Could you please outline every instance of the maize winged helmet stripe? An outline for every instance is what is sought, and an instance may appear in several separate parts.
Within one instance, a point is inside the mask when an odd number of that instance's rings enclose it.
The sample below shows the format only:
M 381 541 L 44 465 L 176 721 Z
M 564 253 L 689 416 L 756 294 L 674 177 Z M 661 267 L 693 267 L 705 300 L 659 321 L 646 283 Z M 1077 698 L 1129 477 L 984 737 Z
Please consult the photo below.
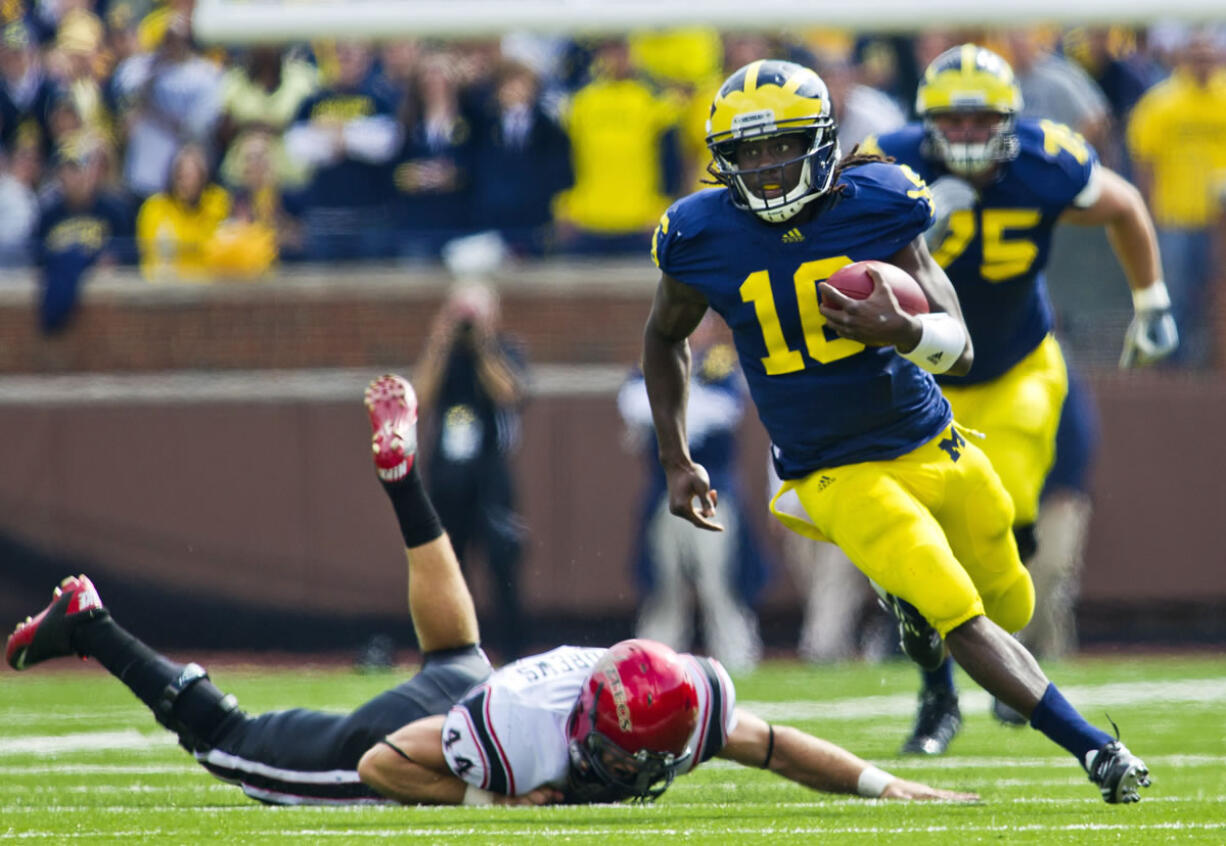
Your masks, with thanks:
M 964 109 L 980 109 L 1012 114 L 1021 109 L 1021 95 L 1009 66 L 995 54 L 974 44 L 965 44 L 934 61 L 925 73 L 917 94 L 917 112 L 922 115 L 934 112 Z
M 742 88 L 726 92 L 716 99 L 711 113 L 708 134 L 717 136 L 734 131 L 732 121 L 738 116 L 763 113 L 763 123 L 784 127 L 790 122 L 811 120 L 823 114 L 825 105 L 820 95 L 806 96 L 802 89 L 808 83 L 821 84 L 815 73 L 807 69 L 796 72 L 786 79 L 760 79 L 759 71 L 764 62 L 758 61 L 747 67 Z

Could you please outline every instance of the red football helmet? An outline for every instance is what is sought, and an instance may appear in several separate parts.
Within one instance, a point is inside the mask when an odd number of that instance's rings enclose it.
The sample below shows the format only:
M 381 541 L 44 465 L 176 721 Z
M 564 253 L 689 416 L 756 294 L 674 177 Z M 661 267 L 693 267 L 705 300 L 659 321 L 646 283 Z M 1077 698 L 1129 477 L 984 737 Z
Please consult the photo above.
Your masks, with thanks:
M 571 758 L 571 801 L 612 801 L 627 798 L 654 799 L 668 787 L 680 766 L 693 754 L 688 744 L 698 720 L 698 694 L 678 655 L 667 646 L 650 640 L 630 639 L 613 645 L 590 672 L 567 725 Z

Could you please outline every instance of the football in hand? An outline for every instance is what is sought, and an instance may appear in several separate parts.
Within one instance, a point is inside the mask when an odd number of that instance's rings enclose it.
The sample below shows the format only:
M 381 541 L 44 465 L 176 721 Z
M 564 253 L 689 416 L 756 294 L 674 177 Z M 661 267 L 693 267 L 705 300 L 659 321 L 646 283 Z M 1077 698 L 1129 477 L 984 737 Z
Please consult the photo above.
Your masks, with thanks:
M 851 299 L 865 299 L 872 293 L 874 282 L 868 271 L 869 266 L 875 268 L 889 286 L 902 310 L 912 315 L 927 313 L 929 309 L 927 298 L 919 285 L 909 273 L 898 266 L 883 261 L 865 260 L 844 266 L 827 279 L 826 283 Z

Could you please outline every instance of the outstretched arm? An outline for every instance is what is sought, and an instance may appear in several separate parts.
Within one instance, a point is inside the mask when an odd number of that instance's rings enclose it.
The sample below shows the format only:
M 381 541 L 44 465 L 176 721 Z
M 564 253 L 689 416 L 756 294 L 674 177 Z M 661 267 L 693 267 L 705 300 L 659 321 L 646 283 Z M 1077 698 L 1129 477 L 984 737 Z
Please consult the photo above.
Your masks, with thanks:
M 788 726 L 771 726 L 757 716 L 737 708 L 737 725 L 719 755 L 750 767 L 766 768 L 784 777 L 815 790 L 890 799 L 977 801 L 978 794 L 940 789 L 894 777 L 876 768 L 839 746 Z
M 699 292 L 666 274 L 662 274 L 645 330 L 642 364 L 659 450 L 659 458 L 668 479 L 670 512 L 702 528 L 721 532 L 722 526 L 713 520 L 717 499 L 704 468 L 694 463 L 689 451 L 685 419 L 691 363 L 688 339 L 709 307 Z M 698 511 L 694 506 L 695 497 L 700 501 Z
M 1095 177 L 1099 183 L 1098 197 L 1086 208 L 1070 208 L 1063 213 L 1060 220 L 1079 225 L 1104 225 L 1109 242 L 1126 275 L 1132 294 L 1135 316 L 1126 333 L 1121 368 L 1148 364 L 1169 356 L 1178 347 L 1178 334 L 1170 309 L 1170 300 L 1162 275 L 1160 255 L 1154 226 L 1141 193 L 1121 176 L 1105 167 L 1099 167 Z
M 1061 215 L 1060 221 L 1085 226 L 1104 226 L 1110 243 L 1126 275 L 1130 287 L 1134 292 L 1147 288 L 1162 276 L 1161 266 L 1155 229 L 1141 194 L 1135 187 L 1118 174 L 1108 168 L 1100 166 L 1095 177 L 1101 182 L 1097 199 L 1087 208 L 1070 208 Z
M 419 719 L 401 728 L 367 751 L 359 762 L 357 770 L 362 782 L 382 795 L 404 804 L 474 804 L 541 805 L 561 801 L 561 792 L 547 786 L 537 788 L 524 795 L 514 797 L 496 794 L 473 787 L 454 775 L 447 766 L 442 751 L 443 715 Z

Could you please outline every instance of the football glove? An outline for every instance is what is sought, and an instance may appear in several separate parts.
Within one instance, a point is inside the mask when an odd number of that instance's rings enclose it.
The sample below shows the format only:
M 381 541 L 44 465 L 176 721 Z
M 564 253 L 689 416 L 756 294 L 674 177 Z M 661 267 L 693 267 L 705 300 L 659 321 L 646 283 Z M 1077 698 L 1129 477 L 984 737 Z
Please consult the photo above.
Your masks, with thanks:
M 946 174 L 928 184 L 932 197 L 935 220 L 933 224 L 925 233 L 925 239 L 930 249 L 935 249 L 941 242 L 947 233 L 950 218 L 955 211 L 972 208 L 978 199 L 977 191 L 970 183 L 959 177 Z
M 1145 288 L 1133 292 L 1134 316 L 1126 331 L 1119 366 L 1123 369 L 1146 366 L 1168 357 L 1177 349 L 1179 342 L 1177 327 L 1171 312 L 1169 295 L 1164 282 L 1158 281 Z

